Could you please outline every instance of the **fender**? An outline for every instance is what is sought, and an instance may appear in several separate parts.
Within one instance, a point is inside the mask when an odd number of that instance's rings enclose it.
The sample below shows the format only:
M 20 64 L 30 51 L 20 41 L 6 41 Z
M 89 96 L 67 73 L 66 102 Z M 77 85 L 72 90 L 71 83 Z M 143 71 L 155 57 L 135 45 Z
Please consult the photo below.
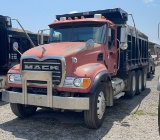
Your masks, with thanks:
M 98 73 L 100 74 L 97 74 L 95 78 L 91 89 L 89 93 L 94 93 L 96 89 L 100 84 L 101 81 L 104 80 L 109 79 L 107 80 L 111 81 L 111 77 L 110 74 L 105 71 L 102 72 Z

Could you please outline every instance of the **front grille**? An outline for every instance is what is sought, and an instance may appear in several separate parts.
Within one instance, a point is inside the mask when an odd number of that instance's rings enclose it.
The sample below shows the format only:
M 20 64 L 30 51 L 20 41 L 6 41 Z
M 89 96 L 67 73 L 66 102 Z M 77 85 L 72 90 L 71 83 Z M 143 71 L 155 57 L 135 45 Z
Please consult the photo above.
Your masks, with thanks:
M 43 61 L 39 61 L 35 59 L 23 59 L 22 62 L 22 72 L 23 70 L 30 71 L 51 71 L 52 73 L 52 83 L 55 85 L 59 85 L 61 83 L 62 75 L 62 64 L 61 60 L 57 59 L 47 59 Z M 32 80 L 34 81 L 29 80 L 28 83 L 41 84 L 47 84 L 47 82 L 43 81 Z

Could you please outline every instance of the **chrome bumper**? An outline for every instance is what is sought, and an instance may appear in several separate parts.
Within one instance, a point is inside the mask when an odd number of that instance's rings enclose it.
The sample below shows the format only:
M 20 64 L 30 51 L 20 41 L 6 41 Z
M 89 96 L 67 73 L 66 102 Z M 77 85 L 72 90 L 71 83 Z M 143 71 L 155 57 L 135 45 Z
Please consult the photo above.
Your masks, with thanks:
M 8 102 L 13 103 L 17 103 L 21 104 L 39 106 L 44 107 L 57 108 L 61 109 L 78 110 L 89 110 L 89 98 L 85 97 L 69 97 L 53 96 L 52 93 L 52 87 L 53 89 L 52 80 L 52 73 L 50 72 L 35 72 L 23 71 L 22 74 L 22 93 L 20 92 L 7 91 L 7 90 L 2 92 L 2 100 Z M 27 80 L 32 80 L 47 81 L 47 95 L 41 95 L 37 94 L 27 93 L 27 84 L 28 86 Z
M 47 95 L 28 94 L 27 94 L 27 105 L 31 105 L 44 107 L 48 107 L 61 109 L 78 110 L 89 110 L 89 98 L 70 97 L 64 97 L 56 96 L 52 96 L 51 101 L 52 99 L 52 104 L 50 107 L 48 104 L 48 99 Z M 25 104 L 24 100 L 23 99 L 23 93 L 10 91 L 3 91 L 2 94 L 2 100 L 7 102 L 14 103 Z

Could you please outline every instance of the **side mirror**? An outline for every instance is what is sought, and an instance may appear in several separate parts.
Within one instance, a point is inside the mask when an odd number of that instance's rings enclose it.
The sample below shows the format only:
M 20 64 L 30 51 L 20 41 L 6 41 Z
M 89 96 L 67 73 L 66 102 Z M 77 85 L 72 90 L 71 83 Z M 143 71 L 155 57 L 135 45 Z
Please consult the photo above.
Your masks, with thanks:
M 94 41 L 91 39 L 90 39 L 86 41 L 86 49 L 89 50 L 94 48 Z
M 45 29 L 43 30 L 39 30 L 38 33 L 38 37 L 37 35 L 38 39 L 37 37 L 38 43 L 38 45 L 42 45 L 49 42 L 48 37 L 49 39 L 49 30 L 51 29 Z
M 122 50 L 126 50 L 128 48 L 127 39 L 127 28 L 128 30 L 127 26 L 122 26 L 121 29 L 121 34 L 120 43 L 120 47 Z
M 17 42 L 14 42 L 13 45 L 13 50 L 16 51 L 21 55 L 22 55 L 20 51 L 18 49 L 19 47 Z
M 160 75 L 158 78 L 157 91 L 160 91 Z

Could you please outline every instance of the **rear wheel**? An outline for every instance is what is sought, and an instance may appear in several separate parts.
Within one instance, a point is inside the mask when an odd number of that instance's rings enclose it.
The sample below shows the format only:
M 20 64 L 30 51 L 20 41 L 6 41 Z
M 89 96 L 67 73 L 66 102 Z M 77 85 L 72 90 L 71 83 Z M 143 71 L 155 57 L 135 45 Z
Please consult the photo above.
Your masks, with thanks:
M 132 71 L 129 76 L 129 81 L 130 87 L 129 91 L 126 92 L 125 95 L 126 96 L 130 98 L 133 98 L 136 92 L 136 76 L 135 71 Z
M 105 84 L 100 83 L 102 84 L 96 89 L 95 93 L 91 94 L 89 94 L 90 103 L 89 110 L 84 111 L 84 119 L 87 127 L 92 129 L 96 129 L 100 127 L 102 125 L 104 118 L 106 104 L 105 95 L 106 92 L 105 88 Z
M 154 75 L 155 74 L 155 70 L 156 69 L 152 70 L 152 74 Z
M 142 74 L 140 70 L 139 69 L 136 73 L 136 95 L 139 95 L 141 93 L 142 89 Z
M 142 69 L 141 73 L 142 71 L 142 90 L 145 90 L 146 88 L 146 83 L 147 77 L 147 73 L 146 69 Z

